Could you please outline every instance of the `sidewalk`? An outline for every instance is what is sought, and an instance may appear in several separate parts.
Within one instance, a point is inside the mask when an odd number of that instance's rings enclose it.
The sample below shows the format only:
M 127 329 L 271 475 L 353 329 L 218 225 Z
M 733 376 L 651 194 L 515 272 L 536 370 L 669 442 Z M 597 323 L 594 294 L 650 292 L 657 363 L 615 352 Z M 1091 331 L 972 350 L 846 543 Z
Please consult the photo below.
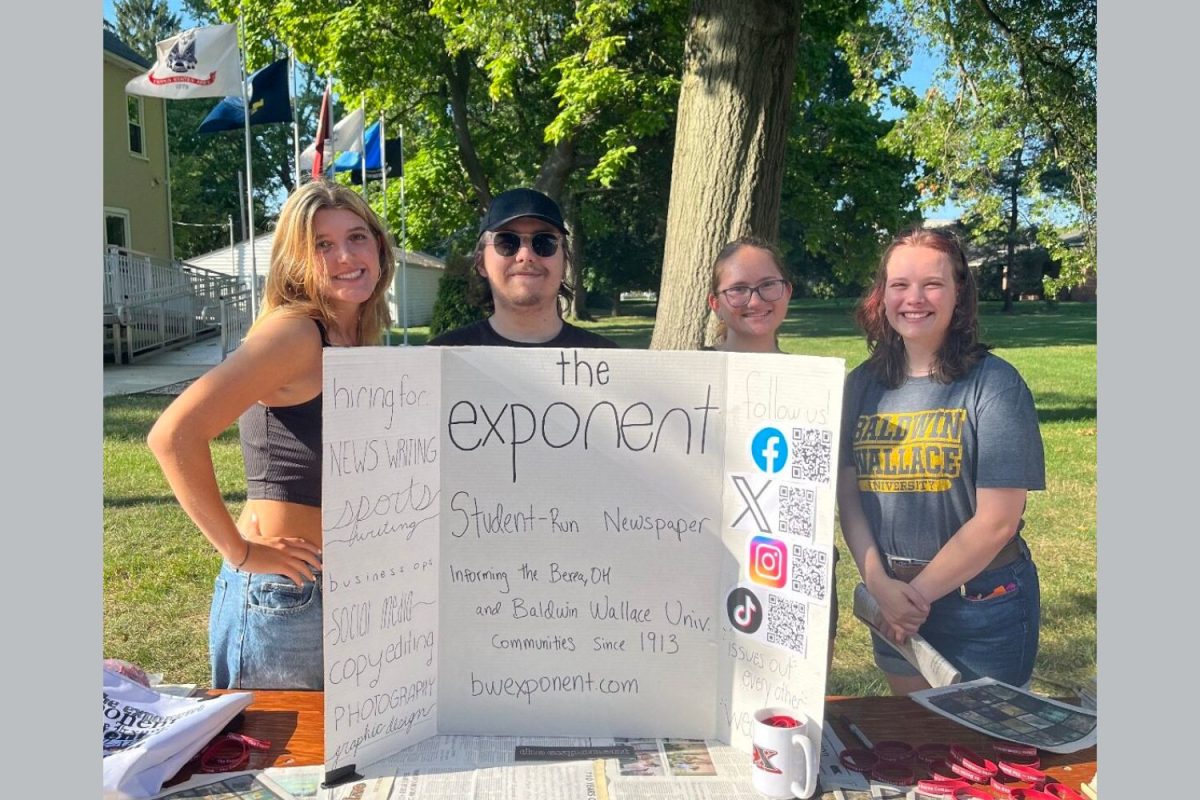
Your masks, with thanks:
M 105 364 L 103 378 L 104 396 L 139 393 L 194 379 L 221 362 L 220 342 L 218 337 L 212 337 L 180 348 L 147 356 L 130 365 Z

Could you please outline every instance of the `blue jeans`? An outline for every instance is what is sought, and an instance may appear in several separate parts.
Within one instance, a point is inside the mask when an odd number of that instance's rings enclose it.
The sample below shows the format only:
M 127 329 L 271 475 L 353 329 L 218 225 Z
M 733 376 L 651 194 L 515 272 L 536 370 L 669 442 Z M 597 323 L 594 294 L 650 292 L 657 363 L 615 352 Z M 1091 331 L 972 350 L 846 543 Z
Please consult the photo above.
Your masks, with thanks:
M 1021 557 L 1007 565 L 981 573 L 965 584 L 967 596 L 986 596 L 999 585 L 1015 584 L 1017 589 L 1001 595 L 973 601 L 956 590 L 932 603 L 929 616 L 918 632 L 960 671 L 963 682 L 988 677 L 1018 687 L 1026 685 L 1031 678 L 1038 647 L 1040 627 L 1040 588 L 1037 570 L 1025 543 L 1021 541 Z M 876 664 L 886 673 L 903 676 L 914 676 L 919 673 L 878 636 L 872 634 Z
M 209 645 L 213 688 L 284 689 L 323 689 L 323 666 L 322 605 L 319 572 L 316 582 L 306 581 L 299 588 L 287 577 L 275 574 L 253 574 L 239 570 L 224 561 L 215 582 L 210 616 Z

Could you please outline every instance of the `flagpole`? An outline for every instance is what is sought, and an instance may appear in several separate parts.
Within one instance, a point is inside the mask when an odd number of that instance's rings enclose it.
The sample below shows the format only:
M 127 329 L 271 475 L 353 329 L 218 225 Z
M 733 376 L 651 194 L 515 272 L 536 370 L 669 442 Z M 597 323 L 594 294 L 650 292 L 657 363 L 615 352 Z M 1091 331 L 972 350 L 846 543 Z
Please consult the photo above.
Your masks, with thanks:
M 386 141 L 384 113 L 381 110 L 379 121 L 380 128 L 379 149 L 381 176 L 381 189 L 383 201 L 382 207 L 383 213 L 383 218 L 387 220 L 387 167 L 385 155 L 386 151 L 385 145 Z
M 299 138 L 298 115 L 297 109 L 298 105 L 298 83 L 296 75 L 296 65 L 293 48 L 289 46 L 288 52 L 289 56 L 292 90 L 292 102 L 294 157 L 294 187 L 299 188 L 301 184 L 300 151 Z
M 408 346 L 408 311 L 406 274 L 407 260 L 406 218 L 404 161 L 403 146 L 403 124 L 400 128 L 400 161 L 401 165 L 400 186 L 401 237 L 402 241 L 401 254 L 402 262 L 401 267 L 401 283 L 403 298 L 403 345 Z
M 241 94 L 244 110 L 244 135 L 247 178 L 246 187 L 247 196 L 248 236 L 247 242 L 249 247 L 251 268 L 251 319 L 255 321 L 258 311 L 258 280 L 254 242 L 254 218 L 252 185 L 253 187 L 251 149 L 250 108 L 246 88 L 245 39 L 245 29 L 244 18 L 239 8 L 239 26 L 241 35 L 239 46 L 239 61 L 241 68 Z
M 381 176 L 382 216 L 386 228 L 387 224 L 387 205 L 388 201 L 387 192 L 387 166 L 385 158 L 385 147 L 386 139 L 384 113 L 381 109 L 379 120 L 380 129 L 379 146 Z M 386 345 L 391 346 L 391 326 L 389 325 L 386 335 Z M 395 282 L 393 282 L 393 295 L 396 296 L 395 287 Z M 400 301 L 397 297 L 397 308 Z
M 365 133 L 366 126 L 365 121 L 365 94 L 360 100 L 360 107 L 363 113 L 363 127 L 360 133 L 360 142 L 362 191 L 364 202 L 368 202 L 367 175 L 367 168 L 366 163 L 367 159 Z

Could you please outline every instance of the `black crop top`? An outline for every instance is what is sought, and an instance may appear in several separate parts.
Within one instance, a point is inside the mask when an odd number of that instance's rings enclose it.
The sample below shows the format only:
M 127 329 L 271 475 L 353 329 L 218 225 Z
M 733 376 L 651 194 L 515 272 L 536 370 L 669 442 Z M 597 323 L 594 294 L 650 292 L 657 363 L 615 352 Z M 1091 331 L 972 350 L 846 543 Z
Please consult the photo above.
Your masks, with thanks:
M 268 499 L 319 507 L 321 503 L 321 466 L 322 396 L 319 392 L 312 400 L 289 406 L 267 406 L 256 402 L 239 417 L 239 433 L 245 468 L 248 499 Z M 330 346 L 326 330 L 321 321 L 313 319 L 320 331 L 322 347 Z

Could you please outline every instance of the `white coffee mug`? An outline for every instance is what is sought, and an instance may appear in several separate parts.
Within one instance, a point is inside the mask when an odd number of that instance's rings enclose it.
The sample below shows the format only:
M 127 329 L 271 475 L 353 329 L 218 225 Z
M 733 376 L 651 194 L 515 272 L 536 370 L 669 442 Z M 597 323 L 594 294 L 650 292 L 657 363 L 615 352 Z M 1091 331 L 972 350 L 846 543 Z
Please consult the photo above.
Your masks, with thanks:
M 773 707 L 760 709 L 754 713 L 752 729 L 753 763 L 753 786 L 761 795 L 778 800 L 791 797 L 808 798 L 815 792 L 819 762 L 816 755 L 817 750 L 812 737 L 812 727 L 802 713 L 787 708 Z

